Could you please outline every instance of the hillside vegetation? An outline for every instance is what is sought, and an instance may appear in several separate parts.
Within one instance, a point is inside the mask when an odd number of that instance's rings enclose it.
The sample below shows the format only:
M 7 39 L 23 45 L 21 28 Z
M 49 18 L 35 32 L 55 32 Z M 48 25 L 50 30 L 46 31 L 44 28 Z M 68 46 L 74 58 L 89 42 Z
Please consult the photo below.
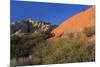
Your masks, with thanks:
M 66 35 L 66 39 L 59 39 L 59 40 L 55 42 L 56 41 L 52 41 L 52 42 L 48 40 L 47 39 L 54 36 L 53 34 L 50 34 L 50 32 L 44 32 L 46 33 L 41 33 L 41 35 L 37 35 L 23 36 L 22 37 L 15 35 L 11 37 L 11 63 L 12 67 L 14 65 L 29 65 L 46 64 L 66 63 L 79 62 L 88 62 L 95 61 L 95 42 L 93 41 L 89 41 L 85 39 L 81 39 L 83 38 L 79 35 L 75 36 L 71 33 L 71 34 Z M 95 30 L 92 29 L 94 29 L 94 25 L 92 28 L 83 29 L 85 30 L 82 33 L 88 38 L 87 32 L 85 31 L 88 31 L 89 35 L 91 33 L 93 33 L 90 37 L 94 35 Z M 90 30 L 89 32 L 88 29 Z

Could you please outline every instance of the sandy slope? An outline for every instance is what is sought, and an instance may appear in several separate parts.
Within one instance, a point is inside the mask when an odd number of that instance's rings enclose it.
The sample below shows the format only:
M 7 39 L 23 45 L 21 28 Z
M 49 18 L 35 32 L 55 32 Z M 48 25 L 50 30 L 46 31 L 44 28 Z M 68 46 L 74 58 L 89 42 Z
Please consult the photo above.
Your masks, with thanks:
M 95 24 L 95 6 L 94 6 L 92 7 L 91 7 L 88 9 L 82 12 L 75 15 L 68 19 L 63 22 L 62 21 L 62 25 L 61 23 L 57 28 L 52 31 L 52 33 L 56 34 L 55 35 L 54 39 L 56 37 L 63 36 L 70 32 L 80 32 L 81 31 L 86 27 L 94 26 Z

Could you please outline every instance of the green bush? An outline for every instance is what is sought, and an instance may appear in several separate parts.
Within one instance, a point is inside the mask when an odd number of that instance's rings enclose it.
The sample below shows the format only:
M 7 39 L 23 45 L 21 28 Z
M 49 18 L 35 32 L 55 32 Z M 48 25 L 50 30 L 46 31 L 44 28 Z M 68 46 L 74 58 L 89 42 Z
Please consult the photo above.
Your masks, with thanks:
M 17 58 L 19 59 L 21 57 L 27 58 L 28 57 L 31 55 L 32 57 L 33 58 L 29 59 L 29 62 L 25 62 L 26 60 L 25 58 L 25 60 L 21 62 L 17 61 L 16 64 L 24 65 L 29 64 L 54 64 L 65 63 L 80 62 L 88 62 L 95 61 L 95 44 L 96 43 L 85 40 L 82 40 L 80 36 L 79 36 L 75 38 L 73 38 L 73 34 L 71 34 L 73 33 L 69 34 L 67 39 L 61 39 L 58 41 L 57 42 L 53 41 L 52 42 L 44 39 L 45 36 L 44 35 L 42 36 L 38 36 L 34 37 L 36 36 L 31 37 L 33 36 L 27 37 L 20 37 L 22 38 L 15 36 L 17 37 L 12 38 L 12 40 L 16 41 L 14 42 L 10 42 L 12 43 L 11 48 L 11 55 L 13 58 Z M 46 36 L 48 36 L 47 34 Z
M 54 43 L 56 42 L 49 43 L 51 42 L 47 42 L 40 44 L 42 45 L 38 46 L 34 52 L 33 54 L 32 52 L 33 60 L 36 58 L 41 60 L 40 61 L 41 63 L 39 64 L 50 64 L 61 63 L 65 63 L 80 62 L 84 62 L 95 61 L 95 44 L 91 42 L 85 41 L 87 40 L 83 40 L 80 38 L 78 38 L 76 39 L 68 41 L 70 40 L 66 41 L 68 40 L 59 40 L 61 41 Z
M 83 32 L 87 37 L 91 37 L 89 36 L 95 35 L 95 26 L 91 26 L 93 27 L 86 27 Z
M 43 37 L 39 36 L 38 37 L 36 36 L 37 37 L 33 36 L 24 36 L 20 37 L 15 35 L 16 36 L 12 36 L 11 39 L 11 58 L 17 57 L 15 58 L 22 57 L 27 57 L 30 53 L 33 48 L 35 48 L 35 46 L 40 44 L 40 43 L 44 41 Z

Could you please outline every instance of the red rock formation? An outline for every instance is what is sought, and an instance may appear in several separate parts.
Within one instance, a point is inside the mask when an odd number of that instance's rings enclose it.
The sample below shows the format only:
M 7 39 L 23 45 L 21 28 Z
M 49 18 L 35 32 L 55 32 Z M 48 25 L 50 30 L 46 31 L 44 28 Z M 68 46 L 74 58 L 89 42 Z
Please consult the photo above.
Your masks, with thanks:
M 57 28 L 52 31 L 53 34 L 54 32 L 55 36 L 54 38 L 61 36 L 59 35 L 63 36 L 71 32 L 80 32 L 81 31 L 86 27 L 94 26 L 95 24 L 95 6 L 92 7 L 82 12 L 75 15 L 68 19 L 63 22 L 62 21 L 62 25 L 61 23 Z

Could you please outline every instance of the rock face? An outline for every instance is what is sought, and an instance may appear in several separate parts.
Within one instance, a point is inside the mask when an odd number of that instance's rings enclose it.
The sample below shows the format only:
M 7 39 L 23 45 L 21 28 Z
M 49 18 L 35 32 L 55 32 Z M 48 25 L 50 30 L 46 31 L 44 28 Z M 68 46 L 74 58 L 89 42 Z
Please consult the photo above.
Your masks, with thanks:
M 27 33 L 33 33 L 37 31 L 38 30 L 44 31 L 44 32 L 48 30 L 51 24 L 46 22 L 40 21 L 35 21 L 30 18 L 28 20 L 24 21 L 24 23 L 21 29 L 22 32 Z
M 27 26 L 28 24 L 32 25 L 32 26 L 42 30 L 47 31 L 50 25 L 50 23 L 41 21 L 33 21 L 30 17 L 27 21 L 26 19 Z
M 29 19 L 19 22 L 20 23 L 11 24 L 11 33 L 14 34 L 24 34 L 25 32 L 25 34 L 29 33 L 33 33 L 39 31 L 43 31 L 43 32 L 51 30 L 49 31 L 51 31 L 53 27 L 53 25 L 52 25 L 48 22 L 40 21 L 32 20 L 30 17 Z
M 75 15 L 68 19 L 63 22 L 62 21 L 62 25 L 61 23 L 57 28 L 52 31 L 52 33 L 56 34 L 55 35 L 55 37 L 62 36 L 66 35 L 67 33 L 74 32 L 78 32 L 82 31 L 85 27 L 90 27 L 95 25 L 95 6 L 93 6 L 88 9 L 82 12 Z

